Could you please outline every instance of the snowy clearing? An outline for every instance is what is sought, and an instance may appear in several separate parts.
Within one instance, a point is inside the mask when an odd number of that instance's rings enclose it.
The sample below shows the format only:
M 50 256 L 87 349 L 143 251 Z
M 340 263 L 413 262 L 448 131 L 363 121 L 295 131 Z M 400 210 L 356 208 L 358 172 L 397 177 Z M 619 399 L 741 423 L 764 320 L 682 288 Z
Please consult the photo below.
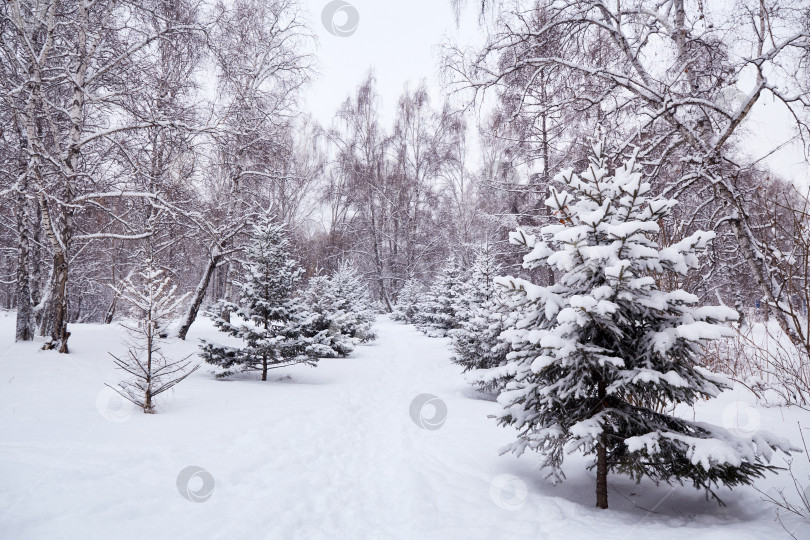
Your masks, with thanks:
M 412 328 L 381 317 L 375 326 L 380 338 L 373 344 L 359 347 L 352 357 L 322 360 L 317 368 L 299 366 L 271 371 L 272 379 L 263 384 L 254 376 L 218 381 L 202 368 L 171 393 L 154 416 L 116 408 L 121 404 L 103 389 L 117 377 L 107 351 L 121 352 L 121 328 L 116 325 L 72 325 L 72 355 L 41 352 L 34 343 L 11 344 L 0 357 L 0 478 L 0 537 L 9 539 L 318 538 L 557 539 L 602 538 L 733 539 L 789 538 L 774 518 L 774 510 L 751 488 L 718 491 L 728 506 L 723 508 L 689 487 L 635 485 L 626 478 L 610 476 L 610 510 L 595 509 L 593 472 L 585 472 L 583 460 L 574 458 L 566 464 L 567 482 L 554 488 L 537 471 L 538 456 L 498 456 L 498 449 L 513 440 L 514 432 L 497 426 L 487 415 L 496 413 L 496 405 L 476 395 L 449 359 L 449 339 L 429 339 Z M 764 426 L 780 435 L 797 439 L 799 410 L 747 409 L 745 430 Z M 189 465 L 208 470 L 215 483 L 210 499 L 200 503 L 189 502 L 178 493 L 177 476 Z M 697 419 L 719 423 L 752 398 L 741 391 L 700 406 Z M 425 393 L 437 396 L 447 407 L 446 422 L 429 425 L 436 409 L 428 403 L 421 412 L 430 429 L 419 428 L 408 413 L 414 399 Z M 198 320 L 186 341 L 167 346 L 169 354 L 194 353 L 200 338 L 215 334 L 208 320 Z M 13 315 L 0 315 L 0 343 L 13 342 Z M 770 475 L 759 489 L 787 488 L 790 477 Z M 810 526 L 785 518 L 796 538 L 810 538 Z M 798 455 L 794 467 L 800 479 L 808 474 L 807 460 Z M 193 477 L 189 489 L 199 491 L 203 480 Z

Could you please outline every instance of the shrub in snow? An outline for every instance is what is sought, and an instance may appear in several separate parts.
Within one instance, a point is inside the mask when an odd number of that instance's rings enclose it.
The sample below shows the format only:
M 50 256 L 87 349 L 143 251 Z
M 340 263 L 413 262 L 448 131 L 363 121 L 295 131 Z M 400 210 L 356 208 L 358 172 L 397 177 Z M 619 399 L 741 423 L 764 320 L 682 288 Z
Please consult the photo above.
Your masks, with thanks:
M 261 380 L 266 380 L 268 369 L 303 363 L 314 365 L 320 357 L 333 355 L 326 330 L 312 335 L 305 335 L 309 314 L 293 293 L 303 271 L 290 256 L 288 239 L 283 226 L 273 222 L 272 216 L 264 215 L 253 225 L 251 242 L 247 250 L 244 281 L 237 283 L 240 296 L 239 304 L 220 302 L 209 314 L 218 330 L 245 341 L 243 347 L 229 347 L 203 342 L 201 355 L 206 362 L 214 366 L 214 372 L 219 378 L 237 373 L 256 371 L 261 372 Z M 219 317 L 219 313 L 227 313 L 227 318 Z
M 564 479 L 561 467 L 565 454 L 580 450 L 594 457 L 597 480 L 597 506 L 607 508 L 607 472 L 624 473 L 639 481 L 644 475 L 656 482 L 689 482 L 715 498 L 714 486 L 748 484 L 774 467 L 767 464 L 774 450 L 790 451 L 789 443 L 763 431 L 741 438 L 719 427 L 666 414 L 654 406 L 661 401 L 691 405 L 698 399 L 713 397 L 730 385 L 727 380 L 703 368 L 699 363 L 701 344 L 728 334 L 725 323 L 738 317 L 734 310 L 724 307 L 699 307 L 695 296 L 682 290 L 660 291 L 652 275 L 664 272 L 684 274 L 697 266 L 697 254 L 715 235 L 700 231 L 664 249 L 656 244 L 660 221 L 666 218 L 677 201 L 649 197 L 650 185 L 644 182 L 632 159 L 609 176 L 601 144 L 595 144 L 588 169 L 578 176 L 569 170 L 555 177 L 565 189 L 551 189 L 547 204 L 560 222 L 542 228 L 537 238 L 520 230 L 509 235 L 512 242 L 527 247 L 524 268 L 551 267 L 557 277 L 555 285 L 541 286 L 511 276 L 497 281 L 513 294 L 512 308 L 522 313 L 518 321 L 501 334 L 511 347 L 508 365 L 496 368 L 514 374 L 497 400 L 504 407 L 498 422 L 518 428 L 518 440 L 506 449 L 520 455 L 528 448 L 544 454 L 543 466 L 555 481 Z
M 417 313 L 414 320 L 420 330 L 433 337 L 442 337 L 447 335 L 449 331 L 460 326 L 456 309 L 462 290 L 464 279 L 464 270 L 452 255 L 448 261 L 440 270 L 423 301 L 417 305 Z
M 128 351 L 125 357 L 113 356 L 116 366 L 130 375 L 129 379 L 110 387 L 123 397 L 142 409 L 146 413 L 155 413 L 156 397 L 179 383 L 199 367 L 189 360 L 190 355 L 180 360 L 172 361 L 162 354 L 160 345 L 164 340 L 166 325 L 184 297 L 175 298 L 175 288 L 161 270 L 155 268 L 152 260 L 148 259 L 143 269 L 133 275 L 127 276 L 116 291 L 117 296 L 132 306 L 133 323 L 122 323 L 130 336 Z
M 419 313 L 418 308 L 424 293 L 424 285 L 417 279 L 411 277 L 403 286 L 400 290 L 397 296 L 397 301 L 391 315 L 393 319 L 411 324 L 415 323 Z

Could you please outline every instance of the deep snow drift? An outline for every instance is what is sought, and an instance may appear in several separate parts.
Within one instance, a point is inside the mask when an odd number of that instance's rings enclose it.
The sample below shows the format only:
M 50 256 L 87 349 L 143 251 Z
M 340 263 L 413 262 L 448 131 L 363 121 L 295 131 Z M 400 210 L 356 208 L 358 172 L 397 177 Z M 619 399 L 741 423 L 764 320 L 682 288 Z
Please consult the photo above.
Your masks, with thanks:
M 689 487 L 638 485 L 617 475 L 609 478 L 610 510 L 594 509 L 594 473 L 585 471 L 583 458 L 572 458 L 566 466 L 567 482 L 555 488 L 543 480 L 536 455 L 499 456 L 497 451 L 516 435 L 486 417 L 498 409 L 467 386 L 457 368 L 449 362 L 449 340 L 427 338 L 413 328 L 379 318 L 377 343 L 359 347 L 351 358 L 322 360 L 317 368 L 299 366 L 271 371 L 273 380 L 262 384 L 255 375 L 217 381 L 203 367 L 180 385 L 161 403 L 155 416 L 131 410 L 103 385 L 119 380 L 107 351 L 120 354 L 122 331 L 117 325 L 71 325 L 72 355 L 38 351 L 36 344 L 13 344 L 13 315 L 0 315 L 0 521 L 0 539 L 266 539 L 291 538 L 582 539 L 601 538 L 732 539 L 789 538 L 774 518 L 774 511 L 752 487 L 717 492 L 729 506 L 720 507 Z M 699 406 L 696 418 L 744 430 L 767 429 L 800 444 L 798 421 L 810 428 L 810 415 L 799 410 L 751 408 L 753 397 L 740 390 Z M 209 320 L 200 320 L 192 328 L 187 342 L 171 343 L 165 351 L 178 356 L 196 351 L 199 338 L 215 335 Z M 784 488 L 795 499 L 789 476 L 783 473 L 760 482 L 760 489 Z M 797 538 L 810 538 L 810 525 L 785 516 L 785 523 Z M 796 455 L 794 469 L 804 482 L 810 470 L 804 455 Z M 190 470 L 179 480 L 188 498 L 208 499 L 192 503 L 178 491 L 178 476 L 190 465 L 204 469 L 199 475 Z

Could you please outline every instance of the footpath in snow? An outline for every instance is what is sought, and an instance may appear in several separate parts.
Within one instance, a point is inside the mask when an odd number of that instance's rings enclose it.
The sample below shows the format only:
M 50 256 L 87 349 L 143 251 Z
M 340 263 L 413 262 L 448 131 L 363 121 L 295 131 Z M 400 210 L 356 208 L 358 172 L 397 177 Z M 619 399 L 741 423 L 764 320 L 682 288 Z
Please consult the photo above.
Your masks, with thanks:
M 0 539 L 309 539 L 539 539 L 732 538 L 736 540 L 789 537 L 773 519 L 773 510 L 751 488 L 719 492 L 729 505 L 722 509 L 691 488 L 636 486 L 625 478 L 610 478 L 610 511 L 593 509 L 594 484 L 581 459 L 570 460 L 567 482 L 557 488 L 547 484 L 537 470 L 537 456 L 498 456 L 498 449 L 513 439 L 515 431 L 499 427 L 488 417 L 497 405 L 474 394 L 450 360 L 449 340 L 427 338 L 414 329 L 380 317 L 377 342 L 359 348 L 351 358 L 323 360 L 317 368 L 302 366 L 272 371 L 273 380 L 263 383 L 252 376 L 217 381 L 202 368 L 179 386 L 152 417 L 124 408 L 104 390 L 104 383 L 118 380 L 107 351 L 120 352 L 121 329 L 115 326 L 74 325 L 71 356 L 39 351 L 32 343 L 9 346 L 0 356 Z M 198 321 L 186 342 L 173 343 L 166 350 L 177 355 L 195 352 L 199 338 L 214 335 L 209 321 Z M 205 502 L 190 502 L 178 492 L 178 475 L 189 466 L 200 467 L 188 486 L 192 495 L 213 488 Z M 13 317 L 0 317 L 0 343 L 12 342 Z M 788 426 L 778 410 L 766 410 L 761 421 Z M 810 538 L 810 529 L 795 529 L 797 538 Z

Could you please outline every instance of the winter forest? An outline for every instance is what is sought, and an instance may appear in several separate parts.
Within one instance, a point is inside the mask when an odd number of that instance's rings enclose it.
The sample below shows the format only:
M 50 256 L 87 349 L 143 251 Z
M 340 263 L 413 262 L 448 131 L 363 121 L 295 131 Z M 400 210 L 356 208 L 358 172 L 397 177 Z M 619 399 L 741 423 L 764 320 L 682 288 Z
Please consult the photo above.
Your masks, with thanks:
M 4 0 L 0 10 L 0 538 L 459 539 L 810 538 L 810 2 L 777 0 L 413 0 Z

